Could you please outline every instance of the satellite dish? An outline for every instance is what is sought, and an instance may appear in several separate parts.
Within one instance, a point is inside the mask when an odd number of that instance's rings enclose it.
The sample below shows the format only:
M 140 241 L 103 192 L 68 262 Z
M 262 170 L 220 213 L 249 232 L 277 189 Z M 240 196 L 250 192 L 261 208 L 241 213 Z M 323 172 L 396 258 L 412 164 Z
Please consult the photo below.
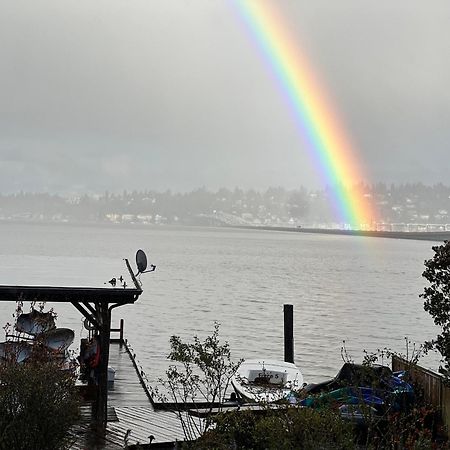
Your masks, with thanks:
M 143 273 L 146 271 L 147 267 L 147 258 L 145 253 L 143 250 L 139 249 L 136 254 L 136 263 L 138 270 L 138 275 L 139 273 Z

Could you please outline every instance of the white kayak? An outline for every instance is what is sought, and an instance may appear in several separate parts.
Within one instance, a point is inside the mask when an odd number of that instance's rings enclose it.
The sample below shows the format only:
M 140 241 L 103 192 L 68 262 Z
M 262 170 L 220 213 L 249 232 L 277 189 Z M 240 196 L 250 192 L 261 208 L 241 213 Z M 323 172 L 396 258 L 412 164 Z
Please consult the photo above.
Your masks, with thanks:
M 241 365 L 236 373 L 231 379 L 231 383 L 239 400 L 247 402 L 265 402 L 270 403 L 289 398 L 291 392 L 302 388 L 304 383 L 302 374 L 295 364 L 282 361 L 272 360 L 246 360 Z

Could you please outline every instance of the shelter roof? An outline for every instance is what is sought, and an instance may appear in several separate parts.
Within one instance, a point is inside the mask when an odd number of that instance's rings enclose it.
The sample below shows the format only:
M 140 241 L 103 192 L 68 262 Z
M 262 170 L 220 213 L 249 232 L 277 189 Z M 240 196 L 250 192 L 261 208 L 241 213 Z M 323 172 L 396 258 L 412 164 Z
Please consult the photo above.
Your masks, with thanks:
M 0 301 L 12 301 L 37 302 L 84 303 L 104 303 L 127 304 L 134 303 L 142 292 L 142 290 L 135 287 L 114 287 L 72 287 L 50 286 L 22 286 L 0 285 Z

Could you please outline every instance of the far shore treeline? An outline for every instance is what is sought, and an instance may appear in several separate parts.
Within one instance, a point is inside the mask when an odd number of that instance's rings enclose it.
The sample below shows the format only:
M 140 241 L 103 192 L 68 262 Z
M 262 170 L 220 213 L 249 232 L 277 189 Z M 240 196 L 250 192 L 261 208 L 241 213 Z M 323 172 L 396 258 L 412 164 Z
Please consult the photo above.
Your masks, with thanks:
M 175 224 L 198 225 L 290 225 L 319 226 L 325 224 L 337 224 L 333 212 L 331 189 L 309 190 L 303 187 L 292 191 L 281 187 L 272 187 L 262 191 L 224 188 L 212 191 L 203 187 L 186 193 L 173 192 L 169 190 L 161 192 L 155 190 L 137 191 L 124 191 L 120 193 L 84 194 L 80 196 L 71 196 L 47 193 L 30 193 L 24 192 L 0 194 L 0 221 L 37 221 L 107 223 Z M 420 183 L 395 185 L 378 184 L 362 186 L 365 194 L 376 207 L 379 215 L 377 222 L 389 224 L 450 224 L 450 187 L 442 184 L 427 186 Z

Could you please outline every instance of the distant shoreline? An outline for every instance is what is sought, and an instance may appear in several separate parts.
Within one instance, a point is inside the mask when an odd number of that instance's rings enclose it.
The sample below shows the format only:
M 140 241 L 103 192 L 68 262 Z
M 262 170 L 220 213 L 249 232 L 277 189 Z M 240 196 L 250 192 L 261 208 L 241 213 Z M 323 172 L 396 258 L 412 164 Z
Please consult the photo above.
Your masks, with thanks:
M 80 221 L 68 222 L 40 221 L 12 220 L 0 220 L 0 225 L 6 224 L 62 226 L 87 227 L 104 227 L 111 228 L 120 227 L 130 229 L 145 229 L 152 228 L 159 229 L 163 227 L 212 228 L 223 228 L 285 232 L 291 232 L 315 234 L 336 235 L 400 239 L 420 240 L 427 241 L 442 242 L 450 239 L 450 231 L 432 232 L 412 232 L 390 231 L 376 231 L 346 230 L 299 227 L 263 226 L 239 225 L 233 225 L 217 226 L 213 227 L 205 225 L 169 224 L 151 224 L 129 223 L 97 222 Z
M 373 237 L 381 238 L 402 239 L 418 240 L 442 242 L 450 239 L 450 231 L 434 232 L 412 232 L 390 231 L 374 231 L 352 230 L 326 229 L 312 228 L 282 227 L 260 226 L 238 226 L 237 228 L 258 230 L 271 231 L 278 231 L 304 233 L 316 234 L 339 235 L 350 236 Z

